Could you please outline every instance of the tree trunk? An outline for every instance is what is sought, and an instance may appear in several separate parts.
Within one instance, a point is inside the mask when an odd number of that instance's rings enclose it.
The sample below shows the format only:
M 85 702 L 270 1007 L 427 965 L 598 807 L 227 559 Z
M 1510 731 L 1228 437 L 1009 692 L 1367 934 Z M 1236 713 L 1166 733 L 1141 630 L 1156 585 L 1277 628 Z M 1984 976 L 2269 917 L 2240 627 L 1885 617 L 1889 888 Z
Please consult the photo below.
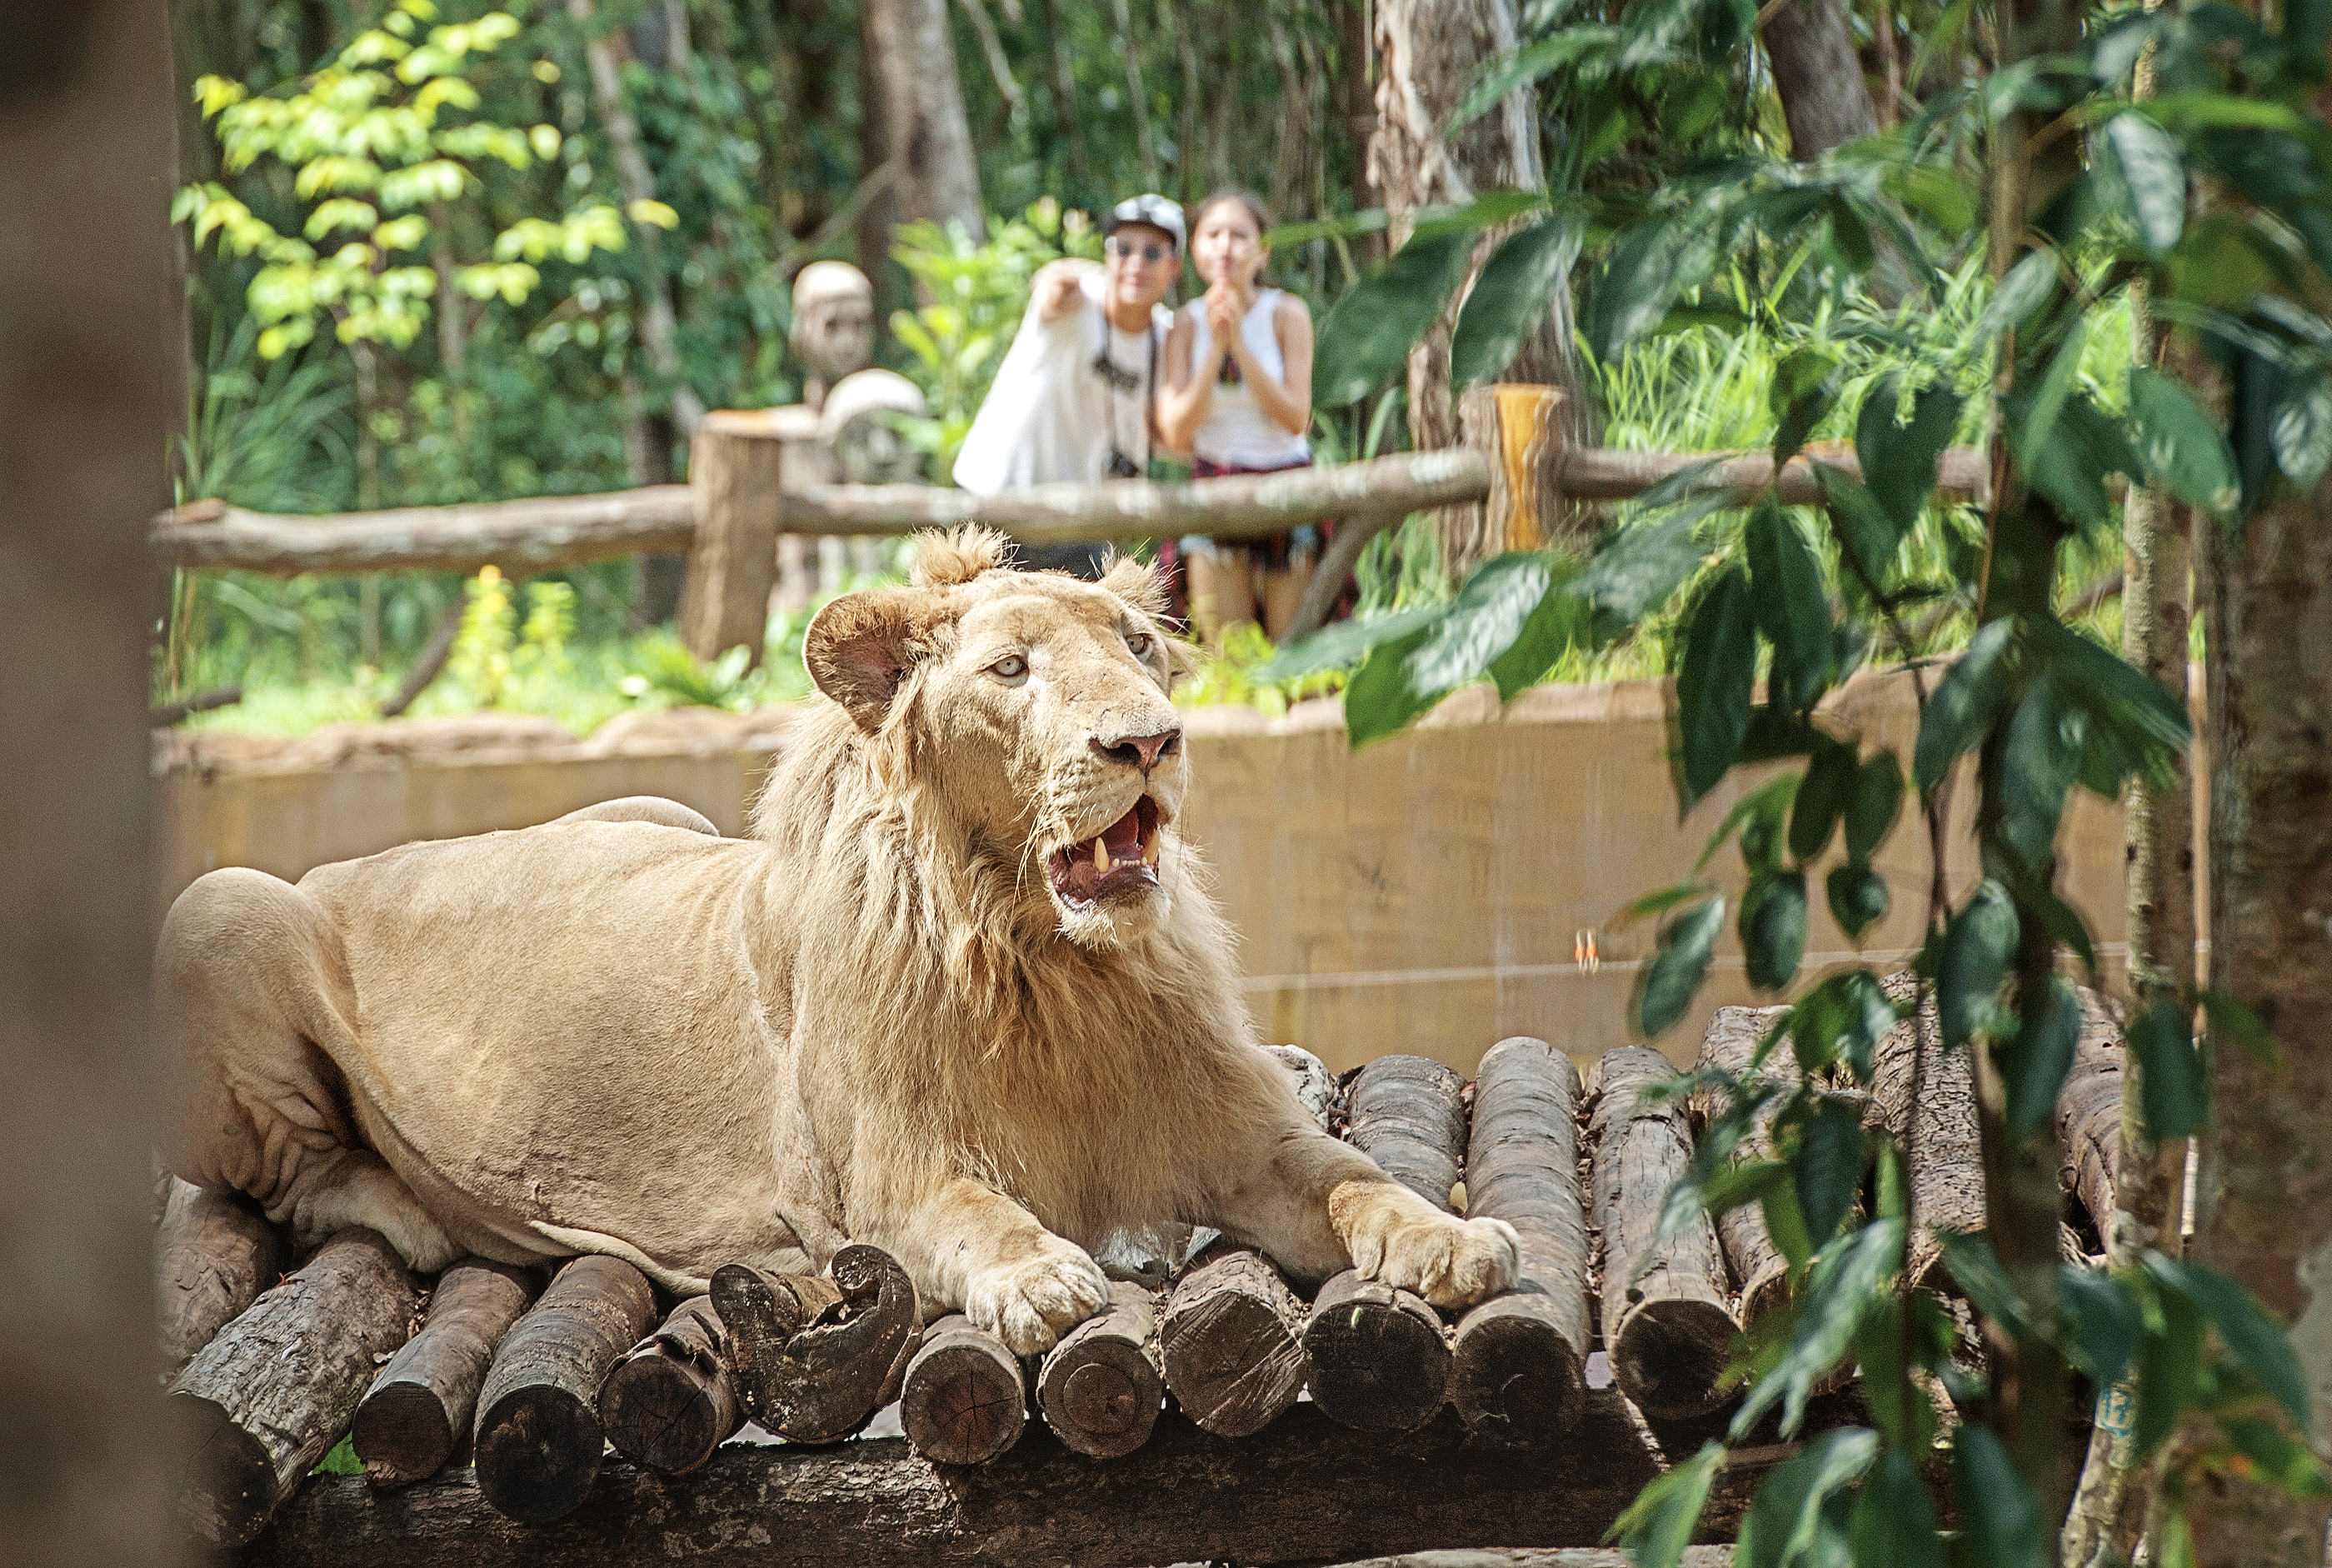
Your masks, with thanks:
M 500 1513 L 525 1524 L 539 1525 L 560 1517 L 578 1506 L 600 1467 L 606 1439 L 597 1411 L 598 1390 L 617 1358 L 642 1338 L 653 1319 L 654 1292 L 644 1275 L 626 1261 L 588 1255 L 568 1262 L 534 1307 L 504 1337 L 480 1397 L 475 1440 L 477 1487 Z
M 887 259 L 894 226 L 907 223 L 960 224 L 975 241 L 986 236 L 976 160 L 962 98 L 945 0 L 866 0 L 864 32 L 868 93 L 863 110 L 868 133 L 866 171 L 888 161 L 898 166 L 899 177 L 866 206 L 861 227 L 862 254 Z
M 1448 141 L 1440 130 L 1490 60 L 1517 45 L 1515 0 L 1375 0 L 1374 35 L 1378 56 L 1377 128 L 1368 145 L 1367 178 L 1384 199 L 1392 246 L 1406 243 L 1419 208 L 1438 204 L 1460 204 L 1496 188 L 1534 188 L 1542 183 L 1534 91 L 1519 88 Z M 1460 289 L 1440 322 L 1410 354 L 1408 369 L 1409 416 L 1413 446 L 1420 450 L 1455 445 L 1459 435 L 1449 372 L 1450 335 L 1466 290 Z M 1551 385 L 1566 393 L 1573 444 L 1586 444 L 1586 407 L 1573 346 L 1573 316 L 1568 282 L 1553 292 L 1548 314 L 1499 380 Z M 1478 515 L 1453 507 L 1439 516 L 1445 569 L 1459 578 L 1493 551 L 1476 535 Z M 1473 256 L 1475 273 L 1515 225 L 1486 232 Z
M 2280 1067 L 2265 1066 L 2214 1031 L 2212 1052 L 2216 1120 L 2194 1241 L 2201 1257 L 2251 1287 L 2273 1318 L 2287 1323 L 2313 1392 L 2319 1444 L 2332 1406 L 2332 1344 L 2324 1329 L 2332 1273 L 2332 1162 L 2324 1157 L 2332 1093 L 2332 952 L 2324 912 L 2332 908 L 2332 813 L 2326 809 L 2332 720 L 2332 530 L 2324 525 L 2332 483 L 2276 496 L 2248 520 L 2209 526 L 2212 675 L 2205 752 L 2213 766 L 2211 969 L 2213 983 L 2251 1009 L 2267 1026 L 2283 1058 Z M 2330 1508 L 2325 1500 L 2294 1498 L 2247 1480 L 2190 1491 L 2198 1562 L 2208 1564 L 2317 1563 Z
M 286 1257 L 282 1237 L 251 1200 L 240 1194 L 202 1190 L 173 1177 L 163 1219 L 154 1238 L 159 1345 L 167 1372 L 175 1374 L 277 1279 Z
M 1692 1140 L 1684 1107 L 1676 1102 L 1655 1107 L 1641 1104 L 1642 1090 L 1676 1076 L 1666 1058 L 1645 1047 L 1622 1047 L 1601 1057 L 1592 1123 L 1592 1218 L 1603 1242 L 1601 1320 L 1615 1383 L 1649 1418 L 1667 1420 L 1703 1417 L 1725 1401 L 1717 1387 L 1738 1325 L 1730 1311 L 1725 1267 L 1714 1230 L 1704 1215 L 1665 1248 L 1657 1241 L 1667 1194 L 1690 1162 Z
M 384 1490 L 427 1479 L 452 1459 L 458 1446 L 470 1438 L 478 1396 L 502 1337 L 525 1310 L 540 1282 L 524 1269 L 473 1257 L 446 1268 L 435 1286 L 422 1329 L 379 1372 L 355 1413 L 351 1441 L 369 1482 Z
M 13 14 L 0 81 L 0 733 L 8 736 L 7 831 L 0 832 L 0 1139 L 10 1173 L 0 1252 L 14 1261 L 1 1329 L 0 1562 L 112 1568 L 177 1563 L 185 1551 L 167 1515 L 171 1452 L 150 1431 L 156 1364 L 150 1115 L 155 1084 L 147 975 L 153 953 L 147 714 L 151 632 L 163 598 L 142 544 L 143 521 L 170 497 L 166 453 L 185 416 L 176 312 L 186 293 L 166 215 L 172 117 L 186 96 L 174 86 L 166 8 L 100 0 Z
M 1027 1398 L 1020 1363 L 1001 1341 L 976 1327 L 962 1315 L 950 1315 L 931 1325 L 907 1370 L 901 1399 L 901 1418 L 907 1438 L 918 1452 L 938 1464 L 972 1467 L 991 1460 L 1015 1446 L 1027 1421 Z
M 1592 1334 L 1587 1288 L 1589 1254 L 1579 1171 L 1576 1114 L 1582 1089 L 1571 1059 L 1541 1040 L 1519 1037 L 1501 1041 L 1481 1058 L 1467 1158 L 1467 1217 L 1502 1219 L 1515 1227 L 1522 1249 L 1517 1288 L 1482 1303 L 1465 1315 L 1454 1334 L 1450 1396 L 1476 1435 L 1499 1442 L 1544 1440 L 1577 1420 L 1584 1393 L 1582 1369 Z
M 237 1547 L 250 1541 L 347 1429 L 378 1362 L 406 1342 L 416 1303 L 415 1289 L 400 1258 L 377 1232 L 354 1227 L 335 1235 L 300 1272 L 266 1295 L 199 1354 L 171 1385 L 169 1403 L 187 1443 L 188 1462 L 178 1506 L 179 1519 L 195 1535 L 219 1547 Z
M 1786 0 L 1763 20 L 1763 40 L 1791 137 L 1792 159 L 1811 163 L 1847 142 L 1876 131 L 1879 120 L 1866 81 L 1844 7 L 1839 0 Z
M 1157 1343 L 1159 1302 L 1151 1290 L 1129 1281 L 1112 1283 L 1109 1305 L 1103 1312 L 1070 1331 L 1045 1358 L 1038 1380 L 1038 1400 L 1049 1429 L 1069 1448 L 1095 1458 L 1115 1458 L 1133 1451 L 1147 1441 L 1161 1407 L 1164 1389 Z

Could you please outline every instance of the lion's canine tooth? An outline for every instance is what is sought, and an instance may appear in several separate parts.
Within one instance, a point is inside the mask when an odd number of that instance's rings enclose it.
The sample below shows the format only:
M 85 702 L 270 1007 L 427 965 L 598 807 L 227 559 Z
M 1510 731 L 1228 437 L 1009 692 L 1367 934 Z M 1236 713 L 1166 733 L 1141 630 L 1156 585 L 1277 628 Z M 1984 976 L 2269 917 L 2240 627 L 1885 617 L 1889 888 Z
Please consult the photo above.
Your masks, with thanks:
M 1154 831 L 1143 848 L 1142 859 L 1145 865 L 1153 868 L 1159 864 L 1161 841 L 1160 836 Z
M 1097 835 L 1094 842 L 1094 861 L 1095 868 L 1098 872 L 1106 873 L 1110 866 L 1110 857 L 1104 836 Z

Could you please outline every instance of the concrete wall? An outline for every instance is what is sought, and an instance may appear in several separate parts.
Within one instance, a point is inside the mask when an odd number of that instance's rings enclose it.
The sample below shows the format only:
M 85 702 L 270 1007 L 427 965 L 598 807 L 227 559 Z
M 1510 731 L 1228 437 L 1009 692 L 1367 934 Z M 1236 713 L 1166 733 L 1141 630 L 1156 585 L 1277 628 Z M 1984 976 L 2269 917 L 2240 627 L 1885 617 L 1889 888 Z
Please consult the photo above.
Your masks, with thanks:
M 1209 860 L 1220 901 L 1240 933 L 1248 1006 L 1267 1037 L 1304 1045 L 1339 1068 L 1394 1050 L 1430 1055 L 1469 1072 L 1484 1049 L 1507 1034 L 1536 1034 L 1583 1060 L 1625 1041 L 1625 1003 L 1651 938 L 1650 923 L 1618 920 L 1629 902 L 1687 875 L 1708 834 L 1760 773 L 1722 788 L 1679 826 L 1668 767 L 1664 683 L 1535 688 L 1500 712 L 1486 686 L 1456 694 L 1411 732 L 1352 752 L 1333 703 L 1308 703 L 1278 721 L 1240 708 L 1187 711 L 1195 781 L 1184 827 Z M 179 755 L 157 780 L 165 899 L 207 868 L 243 864 L 293 878 L 313 865 L 424 838 L 533 825 L 597 800 L 641 792 L 686 800 L 731 834 L 740 830 L 781 725 L 711 716 L 667 715 L 593 741 L 409 752 L 310 746 L 309 755 Z M 2124 929 L 2119 811 L 2083 795 L 2064 828 L 2065 890 L 2117 968 Z M 1926 839 L 1910 803 L 1877 860 L 1895 895 L 1890 915 L 1865 936 L 1860 958 L 1893 966 L 1917 948 L 1929 884 Z M 1916 712 L 1904 678 L 1863 676 L 1832 699 L 1831 727 L 1909 755 Z M 1708 1009 L 1753 999 L 1730 923 L 1697 1012 L 1658 1043 L 1680 1061 L 1691 1057 Z M 1830 920 L 1815 876 L 1805 977 L 1859 957 Z M 1953 892 L 1963 892 L 1974 861 L 1965 825 L 1973 788 L 1954 789 Z M 1708 870 L 1729 891 L 1742 883 L 1738 853 L 1725 849 Z M 1601 963 L 1577 960 L 1590 932 Z

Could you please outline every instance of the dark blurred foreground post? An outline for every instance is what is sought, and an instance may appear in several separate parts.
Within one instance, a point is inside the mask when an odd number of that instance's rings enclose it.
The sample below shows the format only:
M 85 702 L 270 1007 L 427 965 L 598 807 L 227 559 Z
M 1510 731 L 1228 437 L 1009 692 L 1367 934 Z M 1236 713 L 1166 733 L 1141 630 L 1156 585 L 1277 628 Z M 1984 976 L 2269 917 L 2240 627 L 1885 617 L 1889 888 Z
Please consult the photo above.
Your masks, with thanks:
M 169 501 L 165 465 L 175 398 L 176 276 L 167 228 L 173 116 L 165 7 L 149 0 L 88 0 L 88 4 L 14 8 L 0 61 L 0 1255 L 10 1261 L 11 1287 L 0 1296 L 0 1563 L 132 1568 L 176 1563 L 163 1496 L 168 1457 L 156 1433 L 157 1389 L 154 1343 L 148 1120 L 148 862 L 145 722 L 148 630 L 160 601 L 143 548 L 144 521 Z

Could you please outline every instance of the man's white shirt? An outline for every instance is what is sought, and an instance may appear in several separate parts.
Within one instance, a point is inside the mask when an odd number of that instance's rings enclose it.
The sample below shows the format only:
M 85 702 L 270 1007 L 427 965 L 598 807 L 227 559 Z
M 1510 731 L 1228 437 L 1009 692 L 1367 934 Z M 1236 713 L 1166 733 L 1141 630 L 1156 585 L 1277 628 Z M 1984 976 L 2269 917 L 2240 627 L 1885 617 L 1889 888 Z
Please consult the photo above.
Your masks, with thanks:
M 1097 265 L 1081 275 L 1082 303 L 1054 322 L 1042 321 L 1033 299 L 966 438 L 952 473 L 958 485 L 975 493 L 989 494 L 1008 488 L 1059 482 L 1090 482 L 1109 478 L 1112 446 L 1145 469 L 1150 448 L 1148 409 L 1162 370 L 1164 341 L 1172 314 L 1161 305 L 1153 307 L 1150 334 L 1120 331 L 1110 323 L 1103 307 L 1107 277 Z M 1115 390 L 1096 364 L 1104 345 L 1120 375 Z

